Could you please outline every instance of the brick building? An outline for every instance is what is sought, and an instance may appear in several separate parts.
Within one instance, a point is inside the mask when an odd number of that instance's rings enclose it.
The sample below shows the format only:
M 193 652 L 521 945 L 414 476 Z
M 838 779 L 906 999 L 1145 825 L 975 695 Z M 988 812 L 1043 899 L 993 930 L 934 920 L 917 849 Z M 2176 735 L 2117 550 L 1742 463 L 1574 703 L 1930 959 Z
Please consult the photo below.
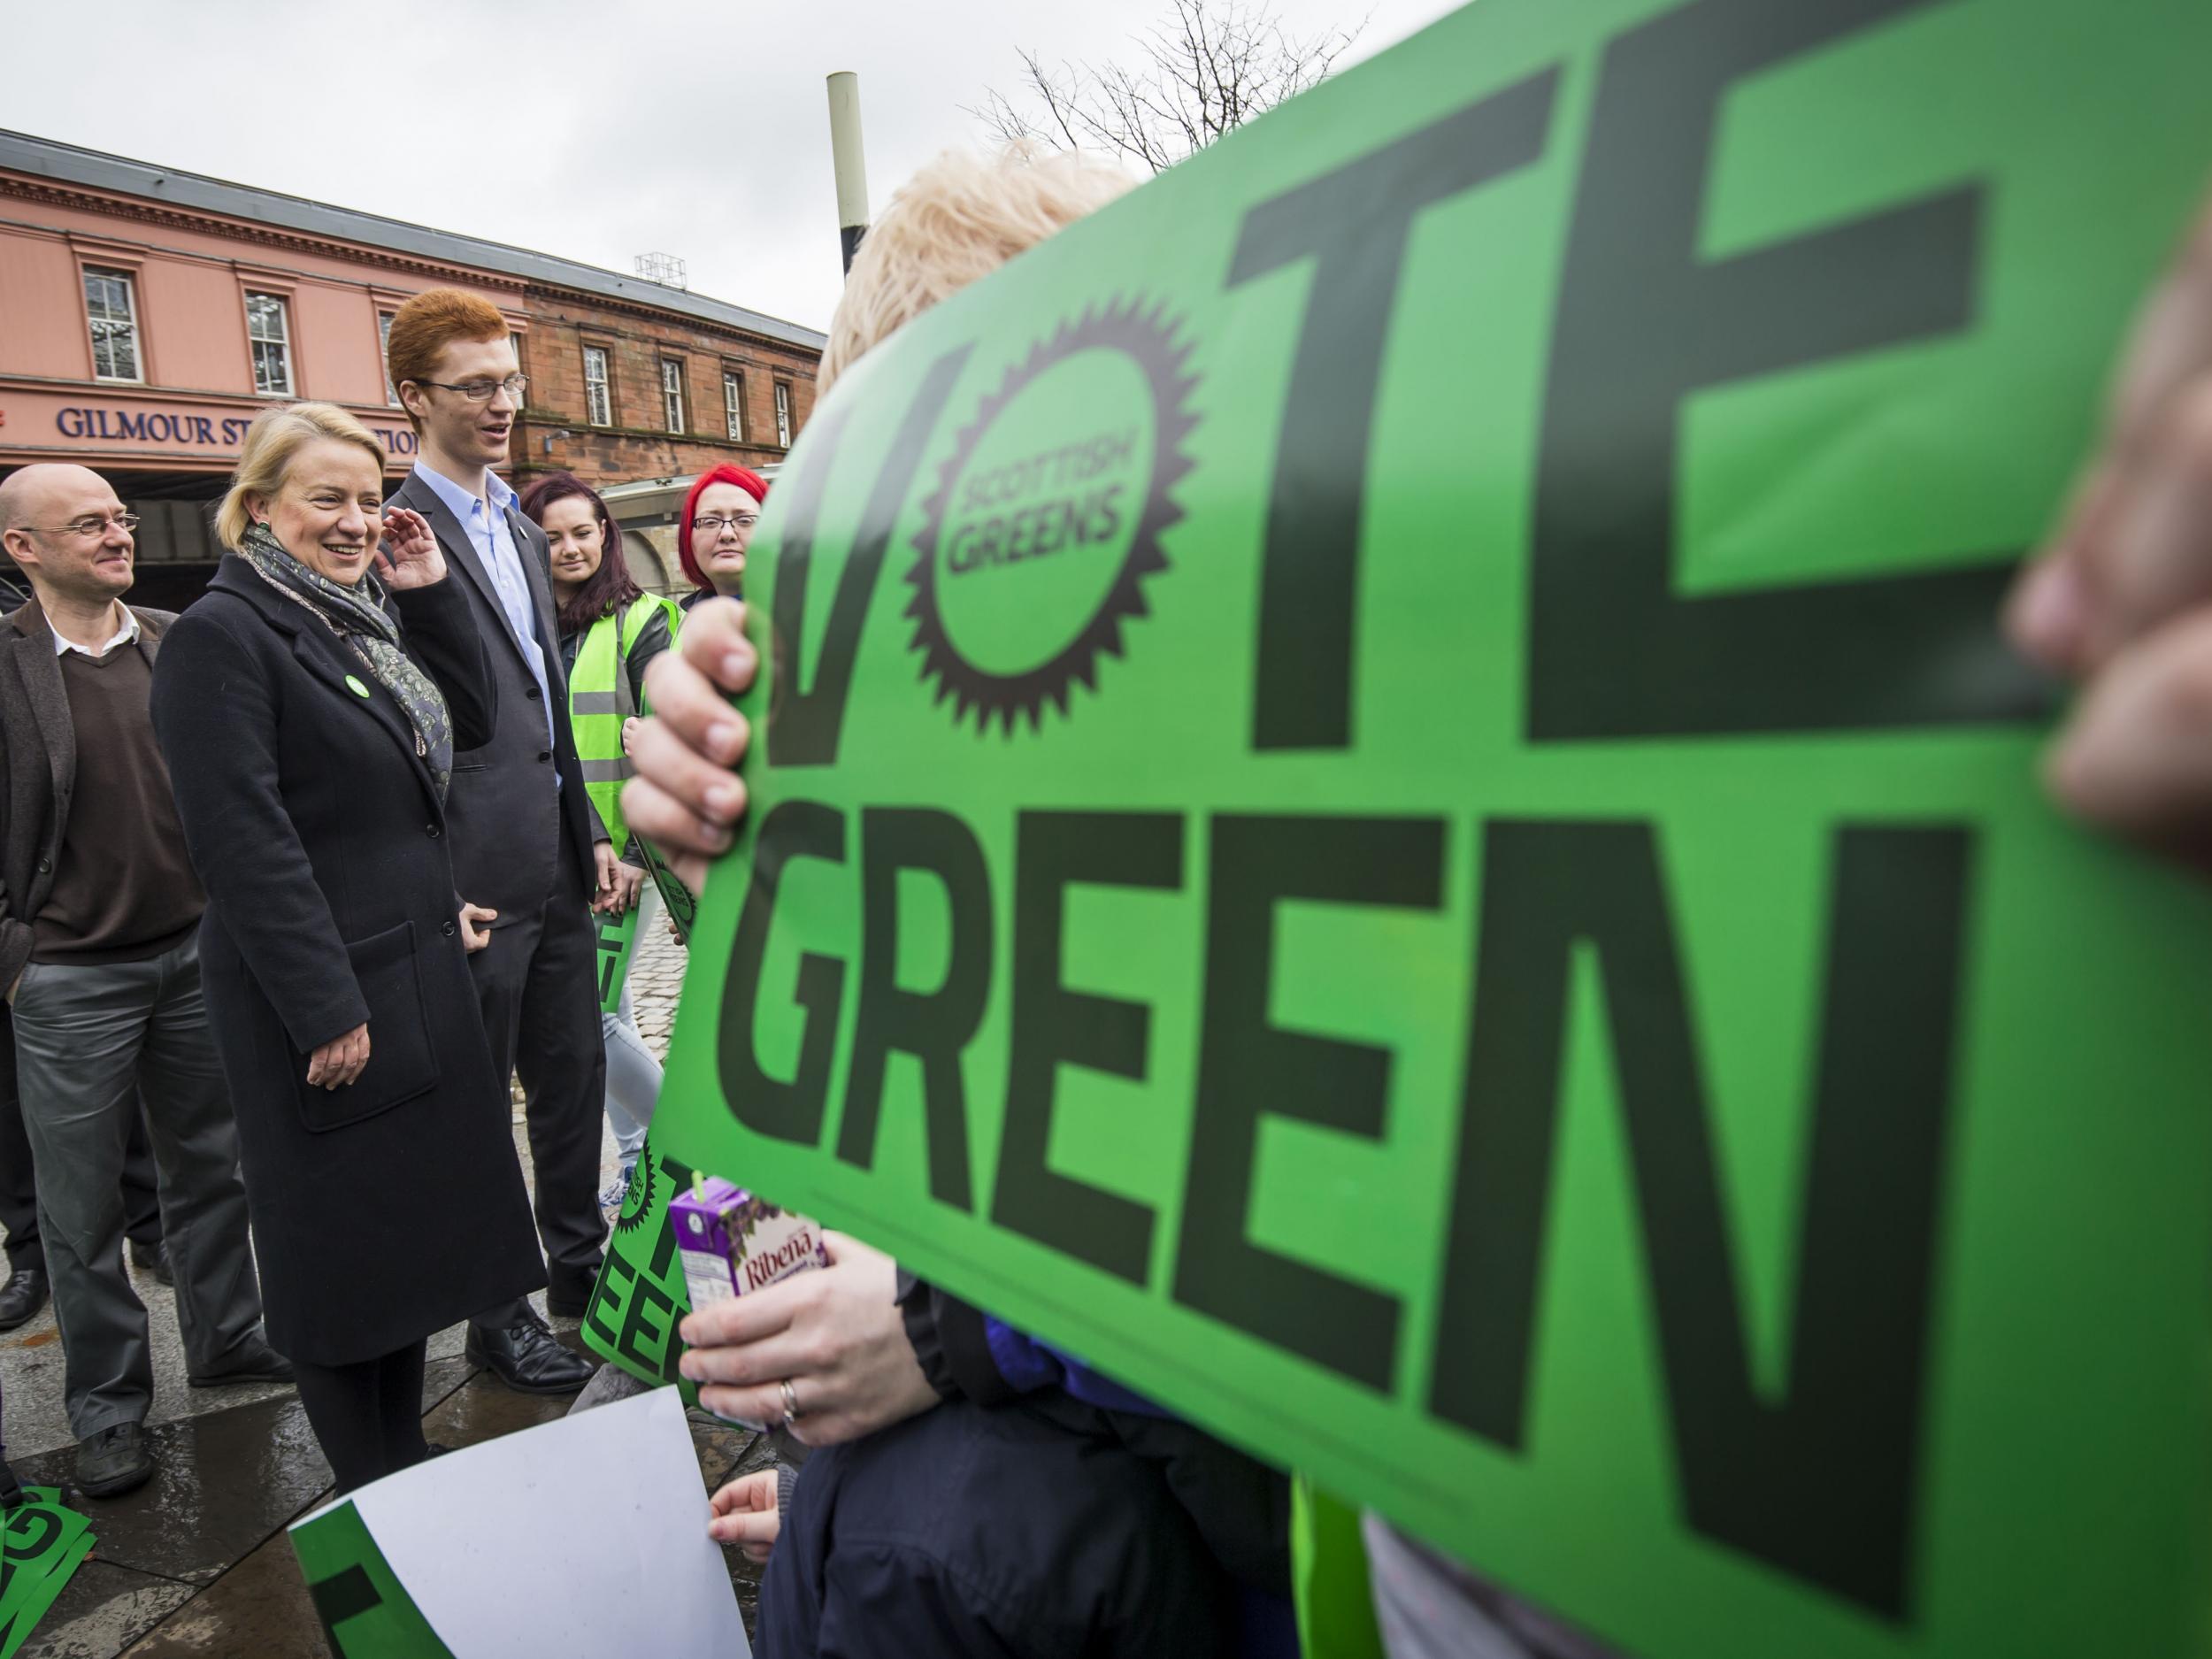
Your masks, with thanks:
M 470 288 L 501 309 L 532 387 L 514 441 L 509 478 L 519 486 L 543 471 L 569 467 L 600 486 L 683 478 L 721 458 L 772 467 L 810 412 L 822 334 L 728 303 L 595 266 L 17 134 L 0 132 L 0 475 L 30 461 L 75 460 L 101 471 L 140 517 L 138 601 L 177 609 L 198 595 L 219 556 L 208 526 L 252 416 L 265 405 L 307 397 L 341 403 L 372 427 L 403 470 L 414 455 L 415 438 L 384 378 L 381 342 L 392 315 L 409 296 L 436 285 Z M 629 537 L 639 579 L 662 588 L 680 583 L 665 529 Z
M 596 485 L 689 476 L 725 460 L 759 470 L 778 465 L 812 409 L 822 337 L 711 299 L 666 289 L 652 290 L 634 302 L 533 282 L 524 291 L 526 372 L 532 380 L 528 399 L 518 423 L 513 477 L 518 483 L 544 470 L 566 469 Z

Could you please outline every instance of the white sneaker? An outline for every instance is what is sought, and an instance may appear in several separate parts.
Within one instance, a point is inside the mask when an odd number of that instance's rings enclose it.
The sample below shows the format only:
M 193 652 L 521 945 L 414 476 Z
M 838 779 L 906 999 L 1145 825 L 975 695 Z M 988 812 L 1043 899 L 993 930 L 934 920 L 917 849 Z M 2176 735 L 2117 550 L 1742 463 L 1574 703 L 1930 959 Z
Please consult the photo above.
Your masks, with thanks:
M 634 1167 L 634 1163 L 626 1163 L 621 1166 L 618 1179 L 599 1193 L 596 1201 L 599 1208 L 610 1216 L 620 1210 L 632 1179 Z

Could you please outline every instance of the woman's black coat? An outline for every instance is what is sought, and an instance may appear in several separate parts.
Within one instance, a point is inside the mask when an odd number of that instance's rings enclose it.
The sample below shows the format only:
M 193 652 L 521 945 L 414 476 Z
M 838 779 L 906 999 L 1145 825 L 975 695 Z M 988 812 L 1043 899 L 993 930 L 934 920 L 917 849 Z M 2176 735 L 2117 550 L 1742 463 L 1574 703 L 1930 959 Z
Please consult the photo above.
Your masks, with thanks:
M 288 1357 L 315 1364 L 344 1364 L 385 1354 L 547 1282 L 512 1135 L 508 1091 L 495 1077 L 461 938 L 443 813 L 404 711 L 350 649 L 234 555 L 226 557 L 209 591 L 169 628 L 153 680 L 152 713 L 191 856 L 209 895 L 199 941 L 205 1002 L 233 1096 L 271 1342 Z M 393 597 L 409 652 L 446 693 L 457 749 L 480 742 L 491 728 L 491 682 L 465 598 L 452 580 Z M 366 1021 L 372 1054 L 358 1081 L 330 1092 L 304 1082 L 311 1052 Z

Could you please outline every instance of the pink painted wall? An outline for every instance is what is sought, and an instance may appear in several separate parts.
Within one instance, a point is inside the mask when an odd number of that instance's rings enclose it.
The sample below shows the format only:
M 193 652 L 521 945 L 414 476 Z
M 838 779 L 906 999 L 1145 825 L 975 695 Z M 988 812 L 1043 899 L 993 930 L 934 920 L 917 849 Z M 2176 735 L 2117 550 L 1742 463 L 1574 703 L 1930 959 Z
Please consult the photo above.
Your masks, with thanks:
M 241 289 L 234 272 L 221 265 L 150 257 L 140 273 L 140 308 L 147 380 L 150 385 L 247 395 L 253 391 Z
M 386 401 L 376 310 L 369 291 L 359 286 L 341 287 L 303 284 L 293 296 L 294 329 L 302 347 L 296 359 L 304 396 L 342 403 L 382 404 Z
M 76 262 L 67 243 L 0 226 L 0 374 L 88 379 L 92 372 L 90 347 L 84 323 Z

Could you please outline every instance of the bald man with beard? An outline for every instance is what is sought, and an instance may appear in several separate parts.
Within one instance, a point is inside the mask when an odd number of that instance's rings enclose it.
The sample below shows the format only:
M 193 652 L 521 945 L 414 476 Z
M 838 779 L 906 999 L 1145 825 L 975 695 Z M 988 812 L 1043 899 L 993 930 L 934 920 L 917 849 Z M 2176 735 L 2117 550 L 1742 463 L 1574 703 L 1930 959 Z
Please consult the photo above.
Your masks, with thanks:
M 12 1009 L 17 1068 L 54 1303 L 65 1351 L 65 1405 L 78 1446 L 74 1484 L 86 1497 L 113 1497 L 144 1483 L 157 1466 L 142 1430 L 154 1390 L 147 1314 L 125 1276 L 119 1182 L 130 1122 L 143 1092 L 189 1379 L 195 1386 L 291 1379 L 290 1368 L 265 1342 L 234 1124 L 201 994 L 196 933 L 204 898 L 188 856 L 149 710 L 152 664 L 172 615 L 122 603 L 134 580 L 133 519 L 104 478 L 79 465 L 33 465 L 0 481 L 0 542 L 30 583 L 34 597 L 0 623 L 0 983 Z

